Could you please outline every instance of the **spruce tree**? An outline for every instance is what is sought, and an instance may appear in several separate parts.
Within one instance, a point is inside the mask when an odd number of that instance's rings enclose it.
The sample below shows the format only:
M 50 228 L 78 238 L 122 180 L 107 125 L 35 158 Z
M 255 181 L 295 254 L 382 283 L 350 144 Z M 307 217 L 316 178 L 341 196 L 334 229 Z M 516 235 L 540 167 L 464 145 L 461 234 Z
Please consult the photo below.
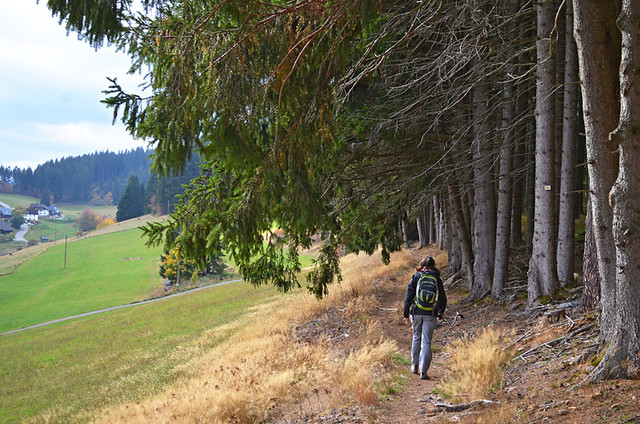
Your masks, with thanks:
M 145 211 L 145 195 L 144 186 L 134 174 L 129 179 L 124 192 L 118 204 L 116 216 L 116 220 L 119 222 L 138 217 L 143 215 Z

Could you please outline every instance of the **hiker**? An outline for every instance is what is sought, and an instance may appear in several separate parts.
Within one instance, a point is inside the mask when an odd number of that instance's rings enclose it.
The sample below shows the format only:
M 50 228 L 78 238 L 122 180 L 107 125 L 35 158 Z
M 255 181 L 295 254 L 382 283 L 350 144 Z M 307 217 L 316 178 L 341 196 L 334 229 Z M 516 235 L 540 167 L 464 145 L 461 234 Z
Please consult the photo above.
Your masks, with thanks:
M 412 361 L 412 373 L 420 375 L 421 379 L 426 380 L 430 378 L 427 373 L 432 359 L 431 343 L 433 334 L 437 321 L 441 321 L 446 308 L 447 300 L 439 270 L 435 266 L 435 261 L 433 257 L 427 255 L 420 263 L 407 288 L 404 303 L 404 319 L 407 324 L 411 323 L 413 332 L 411 357 Z

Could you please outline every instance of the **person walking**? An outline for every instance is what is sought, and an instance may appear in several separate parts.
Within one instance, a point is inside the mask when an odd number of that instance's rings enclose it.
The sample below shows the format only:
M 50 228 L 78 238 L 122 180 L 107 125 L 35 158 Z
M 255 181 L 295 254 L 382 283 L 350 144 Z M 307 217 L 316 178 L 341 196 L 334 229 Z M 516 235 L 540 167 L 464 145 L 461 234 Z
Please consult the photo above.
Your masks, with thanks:
M 411 279 L 407 289 L 404 301 L 404 319 L 407 324 L 411 323 L 413 333 L 411 354 L 412 366 L 412 373 L 420 375 L 420 379 L 429 380 L 428 372 L 432 359 L 431 343 L 434 330 L 438 321 L 442 320 L 447 304 L 447 300 L 440 272 L 436 267 L 434 257 L 426 256 L 421 261 Z

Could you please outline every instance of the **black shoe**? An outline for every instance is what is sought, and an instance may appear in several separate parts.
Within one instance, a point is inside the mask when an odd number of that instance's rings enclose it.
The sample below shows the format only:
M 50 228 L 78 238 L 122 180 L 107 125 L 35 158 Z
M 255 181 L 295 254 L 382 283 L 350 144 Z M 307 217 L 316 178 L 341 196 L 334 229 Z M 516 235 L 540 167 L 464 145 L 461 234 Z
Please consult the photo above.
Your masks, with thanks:
M 412 373 L 418 375 L 419 373 L 418 366 L 412 366 Z
M 426 374 L 428 373 L 424 372 L 422 374 L 421 372 L 421 377 L 419 377 L 423 380 L 430 380 L 430 377 Z

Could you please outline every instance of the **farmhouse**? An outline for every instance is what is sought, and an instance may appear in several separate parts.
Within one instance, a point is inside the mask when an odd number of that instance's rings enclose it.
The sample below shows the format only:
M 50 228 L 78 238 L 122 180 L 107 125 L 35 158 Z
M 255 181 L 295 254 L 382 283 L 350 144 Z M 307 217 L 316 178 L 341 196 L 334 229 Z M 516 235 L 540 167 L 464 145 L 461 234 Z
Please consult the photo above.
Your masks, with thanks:
M 0 219 L 8 219 L 12 217 L 12 214 L 11 209 L 4 207 L 0 207 Z
M 39 215 L 37 214 L 30 214 L 28 213 L 23 216 L 26 222 L 39 222 Z
M 48 207 L 49 215 L 51 217 L 58 217 L 62 215 L 60 211 L 61 210 L 58 210 L 56 206 L 52 205 Z
M 39 215 L 40 210 L 47 210 L 47 206 L 44 205 L 40 203 L 31 203 L 27 209 L 27 214 L 35 215 Z
M 8 234 L 13 232 L 14 230 L 9 224 L 4 221 L 0 221 L 0 234 Z

